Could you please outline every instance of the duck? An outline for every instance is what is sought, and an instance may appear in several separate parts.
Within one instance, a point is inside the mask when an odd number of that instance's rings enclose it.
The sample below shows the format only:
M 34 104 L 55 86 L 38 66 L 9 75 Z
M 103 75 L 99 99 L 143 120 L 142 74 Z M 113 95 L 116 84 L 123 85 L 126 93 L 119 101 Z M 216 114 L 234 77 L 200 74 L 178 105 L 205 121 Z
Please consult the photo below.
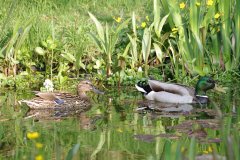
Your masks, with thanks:
M 147 83 L 139 82 L 135 85 L 136 89 L 142 93 L 143 93 L 146 99 L 149 100 L 156 101 L 164 103 L 197 103 L 204 104 L 209 102 L 209 98 L 206 94 L 207 91 L 214 88 L 215 86 L 215 82 L 211 77 L 205 76 L 204 77 L 200 77 L 195 87 L 195 89 L 191 87 L 180 84 L 178 84 L 163 82 L 156 80 L 148 80 Z
M 65 108 L 66 109 L 70 109 L 82 107 L 82 108 L 90 106 L 90 100 L 86 93 L 86 92 L 91 91 L 92 91 L 98 94 L 103 94 L 105 93 L 101 91 L 94 87 L 94 85 L 88 80 L 81 80 L 77 86 L 77 95 L 74 95 L 70 93 L 64 92 L 42 92 L 36 91 L 35 93 L 36 97 L 32 99 L 28 100 L 21 100 L 19 104 L 24 103 L 31 109 L 57 109 L 57 108 L 61 109 Z

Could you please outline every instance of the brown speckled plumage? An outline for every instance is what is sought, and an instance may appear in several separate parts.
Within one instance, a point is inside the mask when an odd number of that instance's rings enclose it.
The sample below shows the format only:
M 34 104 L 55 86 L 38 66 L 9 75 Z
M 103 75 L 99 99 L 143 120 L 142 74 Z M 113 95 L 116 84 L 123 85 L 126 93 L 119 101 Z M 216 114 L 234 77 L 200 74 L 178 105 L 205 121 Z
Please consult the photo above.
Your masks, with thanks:
M 71 109 L 82 107 L 84 107 L 88 108 L 90 105 L 90 99 L 87 97 L 86 92 L 88 91 L 92 91 L 100 93 L 102 93 L 96 89 L 95 88 L 90 81 L 82 81 L 78 84 L 77 89 L 78 95 L 74 95 L 70 93 L 62 92 L 38 92 L 37 91 L 36 96 L 38 96 L 30 100 L 25 100 L 19 101 L 25 103 L 32 109 L 58 109 L 56 108 L 62 109 L 66 108 Z M 58 103 L 55 101 L 60 100 L 61 103 Z

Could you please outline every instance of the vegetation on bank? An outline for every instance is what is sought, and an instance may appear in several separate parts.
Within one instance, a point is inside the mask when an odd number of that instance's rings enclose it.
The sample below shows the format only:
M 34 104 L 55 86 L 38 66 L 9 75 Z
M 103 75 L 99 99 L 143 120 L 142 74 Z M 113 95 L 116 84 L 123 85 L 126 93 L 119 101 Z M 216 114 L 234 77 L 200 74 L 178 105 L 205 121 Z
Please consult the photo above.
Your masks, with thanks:
M 164 0 L 142 1 L 138 0 L 132 1 L 105 1 L 101 0 L 95 1 L 52 0 L 30 1 L 10 1 L 2 0 L 3 8 L 0 12 L 1 35 L 0 42 L 0 86 L 24 87 L 37 87 L 47 78 L 53 79 L 54 83 L 61 87 L 71 78 L 88 77 L 107 82 L 108 84 L 121 85 L 133 84 L 138 79 L 151 75 L 158 79 L 181 81 L 187 76 L 191 77 L 199 75 L 218 75 L 218 73 L 227 71 L 239 76 L 240 40 L 239 26 L 240 22 L 240 14 L 236 6 L 240 5 L 238 0 L 224 1 L 209 0 L 201 1 L 194 0 L 190 1 Z

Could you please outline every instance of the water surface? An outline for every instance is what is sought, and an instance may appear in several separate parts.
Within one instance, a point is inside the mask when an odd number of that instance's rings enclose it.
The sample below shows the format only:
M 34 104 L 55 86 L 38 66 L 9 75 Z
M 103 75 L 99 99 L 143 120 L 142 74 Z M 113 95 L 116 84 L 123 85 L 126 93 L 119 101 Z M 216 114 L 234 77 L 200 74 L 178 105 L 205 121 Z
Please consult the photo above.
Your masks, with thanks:
M 22 93 L 10 91 L 2 92 L 0 96 L 0 154 L 2 159 L 33 159 L 37 155 L 42 155 L 44 159 L 63 159 L 70 155 L 74 155 L 74 159 L 102 159 L 106 160 L 119 159 L 160 159 L 166 150 L 170 145 L 172 160 L 178 156 L 175 152 L 179 146 L 182 153 L 187 153 L 190 149 L 190 145 L 191 137 L 196 137 L 197 143 L 197 155 L 210 154 L 213 147 L 220 156 L 223 149 L 222 144 L 221 131 L 228 121 L 232 122 L 231 127 L 239 127 L 239 112 L 238 105 L 240 101 L 239 90 L 239 86 L 228 90 L 226 94 L 215 92 L 210 93 L 211 102 L 207 105 L 168 105 L 149 103 L 143 100 L 142 95 L 133 88 L 129 87 L 107 91 L 105 95 L 97 95 L 89 94 L 93 98 L 92 107 L 86 112 L 69 116 L 60 113 L 44 113 L 46 118 L 37 117 L 35 111 L 29 112 L 27 106 L 18 104 L 19 100 L 33 97 L 30 91 Z M 25 135 L 31 131 L 38 132 L 40 137 L 30 141 Z M 36 147 L 36 143 L 42 143 L 42 147 Z M 71 149 L 76 151 L 71 153 Z

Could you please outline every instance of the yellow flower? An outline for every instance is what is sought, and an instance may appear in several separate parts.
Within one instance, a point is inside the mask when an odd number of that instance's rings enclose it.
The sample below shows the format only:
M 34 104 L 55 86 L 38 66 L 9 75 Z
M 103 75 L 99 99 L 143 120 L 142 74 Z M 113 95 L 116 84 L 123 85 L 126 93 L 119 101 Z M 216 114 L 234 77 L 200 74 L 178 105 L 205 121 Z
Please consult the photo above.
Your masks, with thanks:
M 146 26 L 146 22 L 142 22 L 141 25 L 142 28 L 145 28 Z
M 213 4 L 213 0 L 208 0 L 207 3 L 208 6 L 212 6 Z
M 34 145 L 37 146 L 35 147 L 39 149 L 43 147 L 43 144 L 38 142 Z
M 28 132 L 27 134 L 27 138 L 30 139 L 35 139 L 39 137 L 40 136 L 38 132 Z
M 215 19 L 218 19 L 220 16 L 219 12 L 218 14 L 217 12 L 214 16 Z
M 196 2 L 196 6 L 200 6 L 200 2 Z
M 43 156 L 41 155 L 37 155 L 36 157 L 35 155 L 35 160 L 43 160 Z
M 149 16 L 146 16 L 146 20 L 149 21 Z
M 120 23 L 122 19 L 120 18 L 122 17 L 118 17 L 113 19 L 118 23 Z
M 208 152 L 211 153 L 214 151 L 212 149 L 209 145 L 208 150 Z
M 210 152 L 207 151 L 203 151 L 204 154 L 208 154 Z
M 172 31 L 174 34 L 178 32 L 178 27 L 177 29 L 176 27 L 172 29 Z
M 185 4 L 184 2 L 183 2 L 179 4 L 180 9 L 184 9 L 186 5 Z

